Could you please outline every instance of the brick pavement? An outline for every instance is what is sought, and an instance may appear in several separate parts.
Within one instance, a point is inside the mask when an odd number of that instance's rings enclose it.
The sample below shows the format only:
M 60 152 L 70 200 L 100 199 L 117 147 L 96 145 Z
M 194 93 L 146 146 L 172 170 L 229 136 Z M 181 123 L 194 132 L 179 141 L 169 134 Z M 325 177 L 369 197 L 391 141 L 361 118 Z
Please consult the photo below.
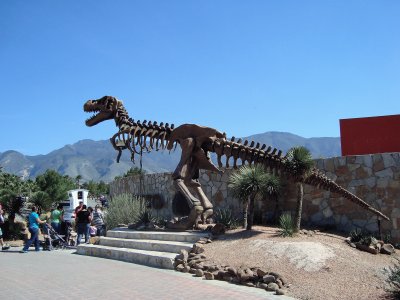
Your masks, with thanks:
M 1 298 L 8 299 L 104 299 L 198 299 L 204 300 L 211 299 L 253 299 L 288 300 L 290 297 L 273 295 L 263 290 L 235 285 L 219 281 L 209 281 L 173 271 L 152 268 L 144 266 L 99 258 L 77 255 L 71 250 L 44 251 L 40 252 L 31 251 L 26 254 L 19 253 L 20 248 L 12 248 L 12 251 L 0 252 L 0 284 Z

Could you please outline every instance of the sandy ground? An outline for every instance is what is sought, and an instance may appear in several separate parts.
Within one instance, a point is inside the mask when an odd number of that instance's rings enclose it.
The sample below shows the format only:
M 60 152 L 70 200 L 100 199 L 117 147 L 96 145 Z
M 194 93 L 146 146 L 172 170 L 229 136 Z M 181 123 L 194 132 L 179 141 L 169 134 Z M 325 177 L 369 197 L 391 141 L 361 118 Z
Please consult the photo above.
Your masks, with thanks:
M 239 230 L 230 231 L 212 243 L 205 245 L 207 259 L 219 264 L 235 266 L 261 267 L 266 271 L 273 271 L 282 275 L 290 285 L 287 291 L 287 295 L 300 299 L 379 299 L 385 296 L 388 286 L 385 281 L 387 277 L 387 268 L 394 265 L 399 257 L 398 253 L 390 256 L 382 254 L 375 255 L 352 248 L 344 241 L 345 237 L 338 235 L 319 232 L 311 236 L 302 234 L 292 238 L 285 238 L 277 236 L 278 228 L 257 226 L 250 232 Z

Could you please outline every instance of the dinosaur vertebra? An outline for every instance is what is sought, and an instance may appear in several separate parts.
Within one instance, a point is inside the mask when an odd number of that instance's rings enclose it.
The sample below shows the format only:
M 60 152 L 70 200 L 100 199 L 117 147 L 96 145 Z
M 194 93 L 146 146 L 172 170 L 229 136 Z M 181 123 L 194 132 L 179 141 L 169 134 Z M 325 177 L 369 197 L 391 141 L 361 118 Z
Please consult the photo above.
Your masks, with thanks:
M 191 212 L 187 218 L 176 224 L 169 224 L 172 228 L 187 229 L 194 225 L 201 214 L 203 221 L 213 213 L 213 206 L 202 190 L 198 180 L 199 174 L 199 168 L 216 172 L 222 172 L 219 168 L 223 166 L 221 158 L 226 156 L 226 167 L 229 167 L 229 159 L 233 158 L 233 167 L 237 168 L 237 162 L 240 158 L 242 164 L 262 164 L 272 172 L 286 175 L 295 181 L 304 183 L 336 193 L 370 211 L 379 217 L 389 220 L 389 218 L 368 204 L 327 177 L 323 173 L 316 169 L 306 176 L 297 176 L 286 168 L 285 162 L 288 158 L 282 155 L 282 151 L 259 143 L 237 140 L 233 137 L 228 141 L 225 134 L 214 129 L 193 124 L 184 124 L 176 128 L 172 125 L 148 121 L 134 121 L 128 114 L 121 101 L 111 96 L 105 96 L 100 99 L 87 101 L 84 105 L 84 112 L 95 112 L 94 116 L 85 121 L 87 126 L 93 126 L 105 120 L 114 119 L 119 130 L 110 140 L 112 145 L 118 152 L 117 161 L 119 161 L 123 149 L 128 149 L 131 154 L 131 160 L 134 161 L 134 155 L 146 151 L 165 149 L 172 150 L 179 143 L 182 150 L 180 162 L 172 175 L 175 187 L 185 196 L 191 208 Z M 218 167 L 213 164 L 209 156 L 210 151 L 217 154 Z M 189 189 L 193 189 L 199 198 L 194 197 Z

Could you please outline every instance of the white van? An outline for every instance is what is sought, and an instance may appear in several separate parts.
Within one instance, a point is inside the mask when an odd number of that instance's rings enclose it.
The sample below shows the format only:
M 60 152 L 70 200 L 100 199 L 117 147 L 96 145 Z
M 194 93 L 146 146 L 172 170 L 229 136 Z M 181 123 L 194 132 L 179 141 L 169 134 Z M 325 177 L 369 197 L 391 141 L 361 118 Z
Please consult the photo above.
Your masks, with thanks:
M 82 200 L 84 205 L 87 205 L 89 191 L 85 189 L 73 189 L 75 190 L 70 190 L 68 191 L 68 195 L 69 199 L 60 203 L 63 207 L 64 211 L 64 220 L 72 222 L 75 218 L 75 209 L 79 204 L 80 200 L 81 202 Z

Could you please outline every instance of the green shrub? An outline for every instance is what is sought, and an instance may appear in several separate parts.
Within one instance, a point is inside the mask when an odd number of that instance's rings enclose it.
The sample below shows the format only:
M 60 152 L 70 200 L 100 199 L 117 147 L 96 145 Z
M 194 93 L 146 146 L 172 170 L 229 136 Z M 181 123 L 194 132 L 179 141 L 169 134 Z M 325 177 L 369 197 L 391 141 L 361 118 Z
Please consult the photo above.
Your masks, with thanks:
M 350 232 L 350 236 L 351 242 L 356 243 L 360 242 L 363 239 L 367 236 L 367 233 L 358 228 L 356 229 L 355 229 Z
M 105 214 L 105 220 L 108 228 L 110 229 L 115 228 L 119 224 L 127 224 L 136 222 L 142 210 L 141 209 L 140 201 L 135 197 L 129 194 L 122 194 L 117 196 L 113 197 L 109 203 L 109 206 Z
M 234 216 L 231 210 L 227 209 L 218 209 L 214 216 L 215 218 L 216 223 L 220 223 L 224 225 L 228 229 L 234 229 L 238 227 L 240 222 L 239 219 Z
M 390 284 L 391 288 L 390 292 L 392 293 L 394 299 L 400 299 L 400 266 L 399 262 L 398 262 L 394 264 L 394 266 L 388 268 L 388 277 L 386 281 Z
M 280 230 L 281 230 L 280 235 L 284 237 L 292 237 L 294 233 L 294 224 L 292 218 L 289 214 L 284 214 L 280 216 L 279 222 L 279 226 Z

